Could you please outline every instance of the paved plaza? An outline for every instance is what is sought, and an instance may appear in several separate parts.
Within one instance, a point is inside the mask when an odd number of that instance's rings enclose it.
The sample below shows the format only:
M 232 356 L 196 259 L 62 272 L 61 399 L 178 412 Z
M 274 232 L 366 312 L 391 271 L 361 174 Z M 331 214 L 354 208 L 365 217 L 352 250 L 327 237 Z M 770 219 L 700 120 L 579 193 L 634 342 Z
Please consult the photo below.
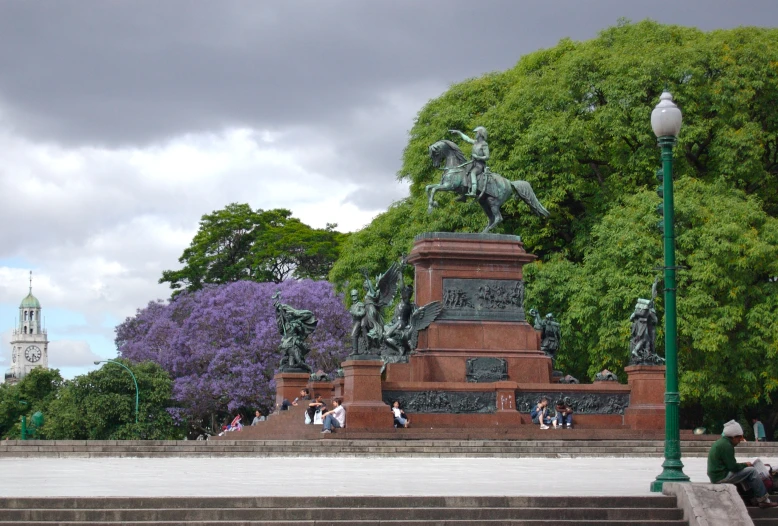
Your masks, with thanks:
M 515 458 L 378 458 L 361 457 L 271 458 L 251 457 L 242 458 L 48 458 L 0 459 L 0 496 L 199 496 L 382 495 L 387 496 L 410 495 L 482 496 L 491 495 L 522 496 L 547 495 L 649 495 L 649 484 L 661 471 L 662 458 L 622 458 L 612 457 L 557 459 Z M 705 458 L 686 458 L 684 471 L 695 482 L 707 482 Z M 764 459 L 774 465 L 776 459 Z

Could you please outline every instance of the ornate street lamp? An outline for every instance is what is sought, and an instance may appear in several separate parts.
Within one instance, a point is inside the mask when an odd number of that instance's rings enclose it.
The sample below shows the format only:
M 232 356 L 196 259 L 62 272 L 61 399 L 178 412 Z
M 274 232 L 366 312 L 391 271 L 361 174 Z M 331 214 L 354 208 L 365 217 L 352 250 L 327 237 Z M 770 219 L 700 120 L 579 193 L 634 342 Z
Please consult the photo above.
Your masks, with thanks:
M 664 482 L 689 482 L 689 477 L 683 473 L 683 465 L 681 461 L 679 419 L 680 396 L 678 390 L 677 336 L 676 289 L 673 183 L 672 172 L 673 151 L 682 123 L 681 112 L 672 100 L 672 95 L 665 90 L 660 97 L 660 101 L 651 113 L 651 125 L 660 145 L 663 171 L 664 260 L 665 306 L 665 344 L 666 378 L 665 407 L 666 411 L 664 461 L 662 465 L 663 471 L 651 484 L 651 492 L 661 492 Z
M 135 402 L 135 423 L 138 424 L 139 402 L 139 390 L 137 381 L 135 376 L 131 370 L 126 366 L 120 362 L 114 360 L 106 359 L 108 360 L 94 361 L 95 366 L 101 363 L 112 363 L 118 365 L 122 367 L 129 372 L 134 382 L 135 386 L 136 393 Z

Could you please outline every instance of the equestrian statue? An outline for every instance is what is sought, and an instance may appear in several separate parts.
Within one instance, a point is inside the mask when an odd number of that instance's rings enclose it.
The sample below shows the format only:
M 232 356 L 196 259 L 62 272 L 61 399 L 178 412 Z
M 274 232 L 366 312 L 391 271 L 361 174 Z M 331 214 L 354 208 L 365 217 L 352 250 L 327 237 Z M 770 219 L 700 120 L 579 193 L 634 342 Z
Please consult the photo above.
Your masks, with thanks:
M 444 169 L 440 184 L 427 185 L 425 190 L 428 196 L 428 212 L 439 205 L 433 200 L 437 191 L 449 191 L 459 193 L 459 201 L 464 201 L 469 197 L 476 199 L 486 214 L 489 221 L 482 233 L 487 233 L 503 221 L 500 207 L 514 194 L 523 200 L 533 212 L 542 217 L 547 217 L 551 214 L 538 200 L 528 182 L 519 180 L 511 181 L 496 173 L 490 171 L 486 165 L 489 155 L 486 129 L 481 126 L 475 128 L 475 140 L 458 130 L 448 130 L 473 145 L 472 152 L 472 159 L 468 161 L 462 151 L 453 141 L 441 140 L 429 146 L 429 154 L 435 167 Z

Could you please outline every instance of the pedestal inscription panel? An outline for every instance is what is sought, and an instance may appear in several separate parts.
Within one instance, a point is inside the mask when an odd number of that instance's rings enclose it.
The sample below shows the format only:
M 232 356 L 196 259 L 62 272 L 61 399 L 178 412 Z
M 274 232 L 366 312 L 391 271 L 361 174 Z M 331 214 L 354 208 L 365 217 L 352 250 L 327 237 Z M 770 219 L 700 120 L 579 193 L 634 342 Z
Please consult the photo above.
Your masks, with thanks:
M 524 285 L 523 280 L 477 279 L 443 278 L 443 311 L 437 320 L 497 321 L 525 321 L 524 302 Z
M 508 379 L 508 365 L 506 360 L 499 358 L 487 357 L 481 358 L 471 358 L 466 361 L 466 381 L 471 382 L 478 383 L 503 381 Z

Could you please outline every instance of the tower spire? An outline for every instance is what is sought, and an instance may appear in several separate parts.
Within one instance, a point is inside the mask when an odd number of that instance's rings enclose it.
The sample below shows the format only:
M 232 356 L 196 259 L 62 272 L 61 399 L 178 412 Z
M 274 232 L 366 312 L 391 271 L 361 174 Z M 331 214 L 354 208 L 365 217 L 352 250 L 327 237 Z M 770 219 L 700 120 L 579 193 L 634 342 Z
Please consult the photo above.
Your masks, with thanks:
M 31 294 L 32 282 L 32 272 L 30 269 L 29 274 L 29 294 Z

